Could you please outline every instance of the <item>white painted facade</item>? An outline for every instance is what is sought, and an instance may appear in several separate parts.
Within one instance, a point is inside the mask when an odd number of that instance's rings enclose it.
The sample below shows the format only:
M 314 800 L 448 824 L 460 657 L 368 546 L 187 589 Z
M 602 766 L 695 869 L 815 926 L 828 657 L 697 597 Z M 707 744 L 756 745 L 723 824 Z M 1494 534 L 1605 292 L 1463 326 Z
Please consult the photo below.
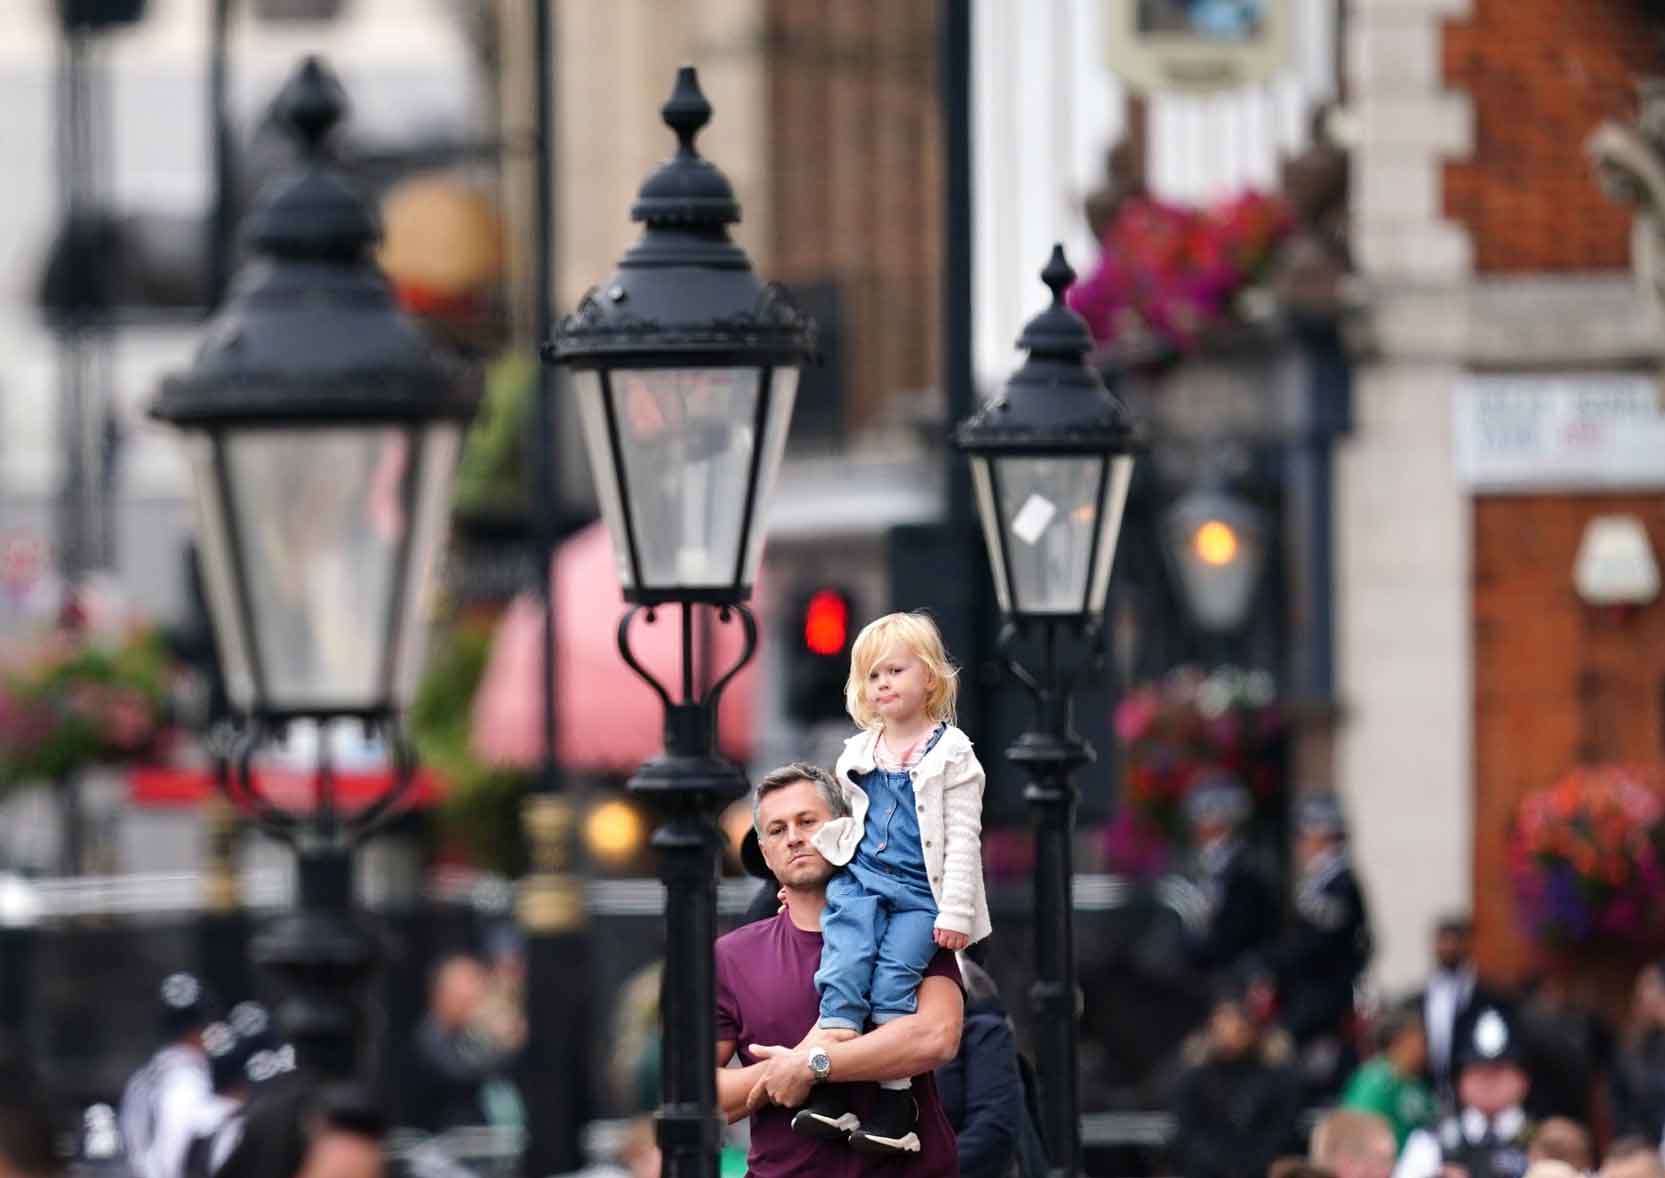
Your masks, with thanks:
M 53 338 L 44 330 L 32 300 L 59 217 L 55 98 L 59 50 L 54 3 L 13 1 L 0 6 L 0 150 L 6 169 L 0 200 L 0 540 L 49 530 L 50 500 L 61 475 L 56 420 L 58 362 Z M 349 0 L 337 22 L 275 26 L 257 22 L 236 4 L 229 51 L 232 117 L 238 129 L 247 128 L 303 55 L 321 53 L 341 75 L 352 105 L 349 116 L 356 136 L 394 144 L 426 131 L 473 132 L 482 124 L 486 92 L 455 20 L 460 8 L 450 0 Z M 209 0 L 151 0 L 142 23 L 101 37 L 96 57 L 107 88 L 108 170 L 101 183 L 115 210 L 199 215 L 211 206 L 211 156 L 206 105 Z M 119 496 L 117 572 L 137 607 L 166 617 L 177 607 L 178 546 L 184 535 L 184 469 L 174 442 L 142 417 L 161 374 L 188 364 L 198 333 L 194 327 L 127 329 L 114 342 L 111 388 L 130 435 Z
M 1082 200 L 1103 182 L 1106 154 L 1123 134 L 1127 93 L 1105 64 L 1105 5 L 1120 0 L 975 0 L 973 7 L 974 337 L 977 379 L 984 391 L 998 387 L 1015 365 L 1014 343 L 1023 325 L 1047 300 L 1038 276 L 1054 242 L 1062 241 L 1076 271 L 1086 274 L 1098 256 L 1082 213 Z M 1289 65 L 1272 81 L 1212 95 L 1154 95 L 1147 101 L 1148 183 L 1155 196 L 1182 203 L 1207 203 L 1249 188 L 1276 189 L 1279 159 L 1306 147 L 1311 113 L 1336 94 L 1337 0 L 1290 0 Z

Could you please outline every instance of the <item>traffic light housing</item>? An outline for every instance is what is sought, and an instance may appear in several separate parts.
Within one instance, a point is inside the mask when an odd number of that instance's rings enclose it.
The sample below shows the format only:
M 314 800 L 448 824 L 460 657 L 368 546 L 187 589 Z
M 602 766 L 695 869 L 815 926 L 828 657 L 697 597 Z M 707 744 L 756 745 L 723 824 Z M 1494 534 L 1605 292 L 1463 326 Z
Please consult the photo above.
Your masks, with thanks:
M 800 591 L 788 616 L 786 690 L 788 714 L 795 723 L 805 726 L 848 719 L 844 691 L 849 671 L 850 649 L 854 638 L 856 613 L 852 594 L 838 586 L 816 586 Z

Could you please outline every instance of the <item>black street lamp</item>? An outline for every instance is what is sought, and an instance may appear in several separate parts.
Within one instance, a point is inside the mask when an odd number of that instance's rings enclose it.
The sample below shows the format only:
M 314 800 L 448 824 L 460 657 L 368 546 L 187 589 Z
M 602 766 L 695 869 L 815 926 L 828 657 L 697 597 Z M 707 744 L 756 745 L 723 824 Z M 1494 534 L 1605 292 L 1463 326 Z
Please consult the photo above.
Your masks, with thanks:
M 1212 635 L 1240 630 L 1248 617 L 1265 559 L 1266 529 L 1262 513 L 1251 504 L 1227 492 L 1213 476 L 1175 501 L 1162 516 L 1162 538 L 1189 609 L 1198 626 Z
M 278 114 L 304 150 L 299 170 L 270 184 L 243 228 L 250 256 L 210 326 L 192 368 L 165 381 L 151 413 L 182 432 L 194 475 L 194 505 L 209 609 L 240 739 L 225 785 L 268 832 L 294 846 L 299 856 L 299 905 L 258 939 L 253 953 L 290 991 L 278 1012 L 306 1067 L 343 1081 L 360 1074 L 358 993 L 374 966 L 373 948 L 352 917 L 351 848 L 387 817 L 411 784 L 413 757 L 397 726 L 422 668 L 426 590 L 448 523 L 451 480 L 463 430 L 479 398 L 476 386 L 440 360 L 397 307 L 390 286 L 371 258 L 380 230 L 374 213 L 333 166 L 324 145 L 346 109 L 340 83 L 315 59 L 307 59 L 278 98 Z M 324 739 L 305 814 L 286 809 L 264 792 L 249 769 L 256 748 L 295 721 L 326 723 L 346 717 L 384 735 L 393 751 L 394 781 L 385 793 L 354 811 L 343 806 Z
M 662 1106 L 657 1131 L 667 1176 L 715 1175 L 718 1140 L 713 1062 L 715 1039 L 713 944 L 718 856 L 715 812 L 747 788 L 743 771 L 715 751 L 715 714 L 720 694 L 756 649 L 756 621 L 746 605 L 762 552 L 764 509 L 784 452 L 800 368 L 813 354 L 814 326 L 781 287 L 761 283 L 727 229 L 741 214 L 724 174 L 698 154 L 693 139 L 712 115 L 691 67 L 682 68 L 661 116 L 678 137 L 678 152 L 646 179 L 631 214 L 646 229 L 605 284 L 586 293 L 577 310 L 560 323 L 545 358 L 571 369 L 585 442 L 628 609 L 617 630 L 621 657 L 660 696 L 666 710 L 665 754 L 639 769 L 628 786 L 656 803 L 664 819 L 653 837 L 667 891 L 667 978 L 663 999 Z M 678 695 L 651 675 L 630 651 L 630 627 L 639 614 L 651 625 L 659 606 L 680 606 L 682 665 Z M 742 657 L 702 691 L 696 681 L 694 639 L 701 605 L 744 632 Z
M 1037 673 L 1007 654 L 1011 670 L 1036 699 L 1038 723 L 1008 750 L 1008 759 L 1031 778 L 1025 793 L 1036 827 L 1037 853 L 1035 896 L 1036 983 L 1030 993 L 1038 1031 L 1046 1136 L 1054 1174 L 1075 1175 L 1079 1167 L 1072 841 L 1077 794 L 1070 775 L 1096 755 L 1072 726 L 1072 666 L 1084 660 L 1059 657 L 1060 638 L 1071 637 L 1090 663 L 1098 643 L 1114 553 L 1139 440 L 1128 413 L 1084 360 L 1093 347 L 1085 323 L 1063 303 L 1074 275 L 1057 245 L 1041 277 L 1052 292 L 1053 304 L 1027 324 L 1017 344 L 1030 355 L 997 398 L 957 429 L 957 446 L 968 455 L 999 605 L 1006 620 L 1000 646 L 1009 653 L 1018 640 L 1038 631 L 1043 657 Z

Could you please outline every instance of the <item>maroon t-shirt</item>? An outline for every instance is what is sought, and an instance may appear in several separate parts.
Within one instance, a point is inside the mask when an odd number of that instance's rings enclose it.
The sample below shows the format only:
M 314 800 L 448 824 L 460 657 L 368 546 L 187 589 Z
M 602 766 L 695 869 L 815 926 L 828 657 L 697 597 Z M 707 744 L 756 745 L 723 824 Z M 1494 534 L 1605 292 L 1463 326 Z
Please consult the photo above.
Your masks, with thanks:
M 750 1044 L 795 1046 L 816 1023 L 820 1000 L 813 983 L 822 948 L 821 933 L 799 930 L 784 913 L 744 926 L 716 942 L 716 985 L 719 1041 L 735 1041 L 742 1065 L 758 1062 L 747 1051 Z M 830 1178 L 861 1178 L 878 1175 L 930 1178 L 959 1178 L 956 1138 L 943 1112 L 933 1075 L 927 1074 L 913 1079 L 913 1092 L 918 1102 L 921 1152 L 894 1157 L 861 1154 L 838 1142 L 824 1142 L 798 1135 L 790 1129 L 791 1111 L 770 1104 L 752 1116 L 748 1171 L 752 1178 L 788 1178 L 800 1175 Z M 926 970 L 926 976 L 949 976 L 959 986 L 961 979 L 952 953 L 939 950 Z M 851 1084 L 848 1089 L 852 1111 L 863 1117 L 876 1089 L 872 1084 Z

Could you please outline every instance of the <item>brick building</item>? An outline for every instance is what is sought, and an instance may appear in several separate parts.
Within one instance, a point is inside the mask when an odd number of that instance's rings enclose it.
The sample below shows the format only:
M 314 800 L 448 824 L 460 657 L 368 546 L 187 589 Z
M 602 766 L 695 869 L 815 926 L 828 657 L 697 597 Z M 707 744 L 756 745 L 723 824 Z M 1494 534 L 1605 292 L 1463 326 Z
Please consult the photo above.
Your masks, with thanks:
M 1657 367 L 1665 345 L 1659 314 L 1631 276 L 1631 209 L 1611 202 L 1595 184 L 1585 144 L 1601 122 L 1634 117 L 1636 82 L 1662 65 L 1661 40 L 1641 0 L 1351 0 L 1347 13 L 1346 88 L 1355 127 L 1352 233 L 1360 266 L 1371 287 L 1377 349 L 1357 372 L 1357 432 L 1341 457 L 1338 526 L 1341 688 L 1349 718 L 1339 741 L 1339 772 L 1355 812 L 1357 853 L 1371 881 L 1381 940 L 1377 973 L 1390 986 L 1412 982 L 1427 966 L 1427 929 L 1436 913 L 1473 904 L 1483 966 L 1516 977 L 1539 963 L 1517 928 L 1505 862 L 1507 832 L 1518 800 L 1583 761 L 1659 761 L 1662 751 L 1662 602 L 1617 614 L 1587 605 L 1573 590 L 1574 560 L 1591 519 L 1618 515 L 1642 520 L 1656 552 L 1665 539 L 1665 459 L 1626 466 L 1623 447 L 1659 427 Z

